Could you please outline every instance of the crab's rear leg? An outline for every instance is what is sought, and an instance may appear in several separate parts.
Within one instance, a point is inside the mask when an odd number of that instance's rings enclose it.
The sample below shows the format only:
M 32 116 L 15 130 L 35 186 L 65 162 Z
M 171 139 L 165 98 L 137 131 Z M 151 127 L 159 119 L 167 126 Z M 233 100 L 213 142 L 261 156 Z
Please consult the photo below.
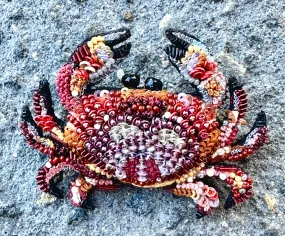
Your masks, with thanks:
M 258 114 L 253 126 L 249 132 L 240 138 L 232 145 L 225 146 L 223 145 L 209 158 L 209 162 L 215 162 L 227 160 L 230 161 L 237 161 L 245 158 L 249 155 L 254 153 L 256 151 L 268 141 L 268 131 L 266 121 L 266 114 L 262 111 Z M 231 143 L 232 141 L 231 134 L 232 130 L 228 129 L 224 129 L 224 134 L 227 139 L 231 139 Z M 224 141 L 223 137 L 220 136 L 220 141 Z
M 212 166 L 200 171 L 198 175 L 198 177 L 202 178 L 205 176 L 218 178 L 226 182 L 231 188 L 231 192 L 226 200 L 224 207 L 226 209 L 228 209 L 235 205 L 235 204 L 240 203 L 251 197 L 252 193 L 252 183 L 253 183 L 252 179 L 239 168 L 238 167 L 230 166 Z
M 115 190 L 116 188 L 112 180 L 110 180 L 98 175 L 94 178 L 92 178 L 80 176 L 73 182 L 71 184 L 70 188 L 69 195 L 71 202 L 74 206 L 81 207 L 87 209 L 94 209 L 94 206 L 89 202 L 88 198 L 90 194 L 94 188 L 101 190 Z
M 237 136 L 239 126 L 246 124 L 246 121 L 243 119 L 247 108 L 247 96 L 244 90 L 236 78 L 232 77 L 228 79 L 228 87 L 230 98 L 230 104 L 227 111 L 225 115 L 218 114 L 218 120 L 220 124 L 220 129 L 221 133 L 219 139 L 221 147 L 230 146 L 234 142 Z
M 192 198 L 197 205 L 198 206 L 198 210 L 196 216 L 197 218 L 201 218 L 206 215 L 207 215 L 211 212 L 213 208 L 217 207 L 219 204 L 219 200 L 217 191 L 214 188 L 204 184 L 204 183 L 200 181 L 198 182 L 194 182 L 177 184 L 175 188 L 170 189 L 170 191 L 174 194 L 179 196 L 183 196 Z

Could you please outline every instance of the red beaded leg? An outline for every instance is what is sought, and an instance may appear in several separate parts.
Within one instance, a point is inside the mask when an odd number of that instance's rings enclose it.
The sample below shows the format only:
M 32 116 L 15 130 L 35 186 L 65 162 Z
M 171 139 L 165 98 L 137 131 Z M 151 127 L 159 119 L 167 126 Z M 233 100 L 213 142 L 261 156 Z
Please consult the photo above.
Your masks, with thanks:
M 247 134 L 242 137 L 236 142 L 235 146 L 232 147 L 231 154 L 228 158 L 228 160 L 232 161 L 233 160 L 239 160 L 244 158 L 258 150 L 263 145 L 268 142 L 268 131 L 266 121 L 266 116 L 265 114 L 262 110 L 257 116 L 256 120 L 252 128 Z
M 91 179 L 95 179 L 97 178 L 97 174 L 89 169 L 86 165 L 82 163 L 74 153 L 70 152 L 69 154 L 61 155 L 62 156 L 55 155 L 51 156 L 44 166 L 39 169 L 38 172 L 36 179 L 40 189 L 44 192 L 48 192 L 56 196 L 57 197 L 61 197 L 62 195 L 53 182 L 54 177 L 59 174 L 60 174 L 63 169 L 66 168 L 70 168 L 76 171 L 79 175 L 84 176 L 85 176 Z
M 219 203 L 218 193 L 217 192 L 214 188 L 204 184 L 203 182 L 198 182 L 194 183 L 190 182 L 192 183 L 186 183 L 178 184 L 175 186 L 177 187 L 170 190 L 173 194 L 180 196 L 182 196 L 191 197 L 197 205 L 198 206 L 198 210 L 196 216 L 197 218 L 201 218 L 204 216 L 209 214 L 212 210 L 214 208 L 218 207 Z
M 88 197 L 89 193 L 91 193 L 92 188 L 95 187 L 99 190 L 115 190 L 116 186 L 114 185 L 112 180 L 110 180 L 106 179 L 102 176 L 99 176 L 99 175 L 94 178 L 79 176 L 75 181 L 71 183 L 69 195 L 71 202 L 74 206 L 86 208 L 91 209 L 93 209 L 93 206 L 89 203 L 88 202 Z
M 230 77 L 228 82 L 229 86 L 230 98 L 230 110 L 235 112 L 236 118 L 235 116 L 236 122 L 238 125 L 244 117 L 247 110 L 247 95 L 246 93 L 236 78 L 232 77 Z
M 61 103 L 62 104 L 63 104 L 66 109 L 70 111 L 71 110 L 78 104 L 80 103 L 79 99 L 72 96 L 70 88 L 71 78 L 71 76 L 73 72 L 73 67 L 71 63 L 67 63 L 62 67 L 57 75 L 56 86 Z
M 23 109 L 21 116 L 22 121 L 20 122 L 19 127 L 26 140 L 27 143 L 34 148 L 38 150 L 44 154 L 48 154 L 51 155 L 54 153 L 55 149 L 54 142 L 51 140 L 47 138 L 43 138 L 42 130 L 37 125 L 33 119 L 30 111 L 27 105 Z
M 252 194 L 252 179 L 239 168 L 235 167 L 223 166 L 212 166 L 201 171 L 198 175 L 198 177 L 203 178 L 204 176 L 213 177 L 219 178 L 224 181 L 231 186 L 232 191 L 231 192 L 224 205 L 225 209 L 228 209 L 235 205 L 235 204 L 240 203 L 244 201 L 249 198 Z
M 84 177 L 80 176 L 73 182 L 71 182 L 70 191 L 69 190 L 69 195 L 71 202 L 74 206 L 91 209 L 95 208 L 88 203 L 87 202 L 87 198 L 90 193 L 92 189 L 92 185 L 85 180 Z
M 230 106 L 228 111 L 227 112 L 227 116 L 224 120 L 220 121 L 222 122 L 222 126 L 220 127 L 220 131 L 221 131 L 219 139 L 220 143 L 220 146 L 223 147 L 229 146 L 233 143 L 237 136 L 238 130 L 238 125 L 243 125 L 247 122 L 243 119 L 246 111 L 247 103 L 247 96 L 241 85 L 239 83 L 236 78 L 232 77 L 228 79 L 228 84 L 230 95 Z
M 35 120 L 38 126 L 41 127 L 44 132 L 50 132 L 51 136 L 56 140 L 60 142 L 62 142 L 63 138 L 63 135 L 59 123 L 61 123 L 61 121 L 55 116 L 53 107 L 52 106 L 52 101 L 51 94 L 48 81 L 46 80 L 41 80 L 40 83 L 39 88 L 35 93 L 33 99 L 34 97 L 34 110 L 36 115 L 34 120 Z
M 223 146 L 216 150 L 216 152 L 209 158 L 209 162 L 228 161 L 238 161 L 243 159 L 252 154 L 259 149 L 263 145 L 268 142 L 268 130 L 266 126 L 266 118 L 265 114 L 262 110 L 258 115 L 256 120 L 252 128 L 248 133 L 238 140 L 236 142 L 233 146 Z M 226 138 L 232 135 L 229 133 L 225 133 Z M 221 135 L 219 138 L 221 142 Z

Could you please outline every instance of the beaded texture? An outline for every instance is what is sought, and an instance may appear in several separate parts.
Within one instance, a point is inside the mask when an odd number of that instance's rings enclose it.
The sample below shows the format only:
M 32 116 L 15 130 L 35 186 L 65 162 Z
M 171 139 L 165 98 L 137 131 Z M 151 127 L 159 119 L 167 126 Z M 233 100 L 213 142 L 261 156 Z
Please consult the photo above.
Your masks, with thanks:
M 130 30 L 123 29 L 104 35 L 95 36 L 80 44 L 69 60 L 58 72 L 56 86 L 61 102 L 68 112 L 66 125 L 62 126 L 63 122 L 54 115 L 48 81 L 42 80 L 34 96 L 34 119 L 27 105 L 23 110 L 22 120 L 19 126 L 29 145 L 50 156 L 46 164 L 38 170 L 37 182 L 41 190 L 59 197 L 63 196 L 54 183 L 53 178 L 66 168 L 71 168 L 78 172 L 78 178 L 71 183 L 69 196 L 73 205 L 80 207 L 93 208 L 87 199 L 92 190 L 115 190 L 120 182 L 147 188 L 166 188 L 175 195 L 191 197 L 198 206 L 197 219 L 208 214 L 219 205 L 218 191 L 202 182 L 204 177 L 221 179 L 231 186 L 231 191 L 225 203 L 226 209 L 249 198 L 252 194 L 252 179 L 239 168 L 234 166 L 217 164 L 223 161 L 238 161 L 252 154 L 268 140 L 265 113 L 260 112 L 251 130 L 245 136 L 237 137 L 240 126 L 246 124 L 244 119 L 247 103 L 246 93 L 234 77 L 226 80 L 214 61 L 210 58 L 203 45 L 194 37 L 183 32 L 169 29 L 165 33 L 171 43 L 165 50 L 171 63 L 179 70 L 196 90 L 194 94 L 180 93 L 172 93 L 162 89 L 162 83 L 154 78 L 148 78 L 144 88 L 137 88 L 139 81 L 125 75 L 123 83 L 129 87 L 109 89 L 87 89 L 89 84 L 96 84 L 115 68 L 115 62 L 128 55 L 130 50 Z M 228 93 L 230 104 L 226 109 L 223 101 Z M 220 115 L 219 110 L 224 110 L 224 115 Z

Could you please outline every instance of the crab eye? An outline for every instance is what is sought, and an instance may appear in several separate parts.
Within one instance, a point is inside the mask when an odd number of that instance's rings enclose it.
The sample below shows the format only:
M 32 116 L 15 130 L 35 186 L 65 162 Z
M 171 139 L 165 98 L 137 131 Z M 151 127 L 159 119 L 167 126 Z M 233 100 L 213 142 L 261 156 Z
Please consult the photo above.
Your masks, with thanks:
M 140 82 L 140 76 L 134 73 L 135 74 L 126 74 L 122 77 L 121 81 L 125 87 L 130 88 L 134 88 L 138 87 L 138 86 Z
M 145 88 L 149 90 L 155 91 L 159 91 L 162 90 L 163 84 L 161 81 L 161 80 L 151 77 L 148 77 L 145 81 Z

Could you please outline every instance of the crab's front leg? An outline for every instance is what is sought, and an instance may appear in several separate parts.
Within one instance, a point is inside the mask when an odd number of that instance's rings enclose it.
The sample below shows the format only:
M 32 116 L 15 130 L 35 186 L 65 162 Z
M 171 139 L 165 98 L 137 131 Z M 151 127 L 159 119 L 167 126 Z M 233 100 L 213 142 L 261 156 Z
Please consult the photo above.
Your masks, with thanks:
M 196 216 L 198 219 L 203 217 L 203 216 L 207 215 L 211 212 L 213 208 L 217 207 L 219 204 L 219 200 L 217 191 L 212 187 L 210 187 L 199 180 L 198 182 L 187 182 L 179 184 L 177 184 L 175 188 L 170 189 L 170 191 L 174 194 L 179 196 L 183 196 L 192 198 L 197 205 L 198 206 L 198 210 Z
M 81 44 L 80 44 L 72 55 L 69 62 L 64 65 L 60 70 L 57 76 L 56 86 L 61 102 L 68 111 L 79 110 L 81 102 L 80 97 L 83 95 L 90 84 L 97 84 L 111 72 L 115 66 L 116 61 L 128 55 L 132 44 L 126 40 L 130 37 L 130 31 L 127 29 L 121 29 L 110 33 L 91 37 Z
M 95 207 L 88 200 L 88 198 L 93 189 L 95 188 L 99 190 L 115 190 L 116 188 L 112 180 L 108 179 L 107 180 L 104 176 L 96 175 L 96 177 L 92 177 L 94 178 L 79 176 L 74 182 L 71 182 L 70 190 L 69 192 L 69 196 L 72 204 L 77 207 L 81 207 L 87 209 L 92 209 Z

